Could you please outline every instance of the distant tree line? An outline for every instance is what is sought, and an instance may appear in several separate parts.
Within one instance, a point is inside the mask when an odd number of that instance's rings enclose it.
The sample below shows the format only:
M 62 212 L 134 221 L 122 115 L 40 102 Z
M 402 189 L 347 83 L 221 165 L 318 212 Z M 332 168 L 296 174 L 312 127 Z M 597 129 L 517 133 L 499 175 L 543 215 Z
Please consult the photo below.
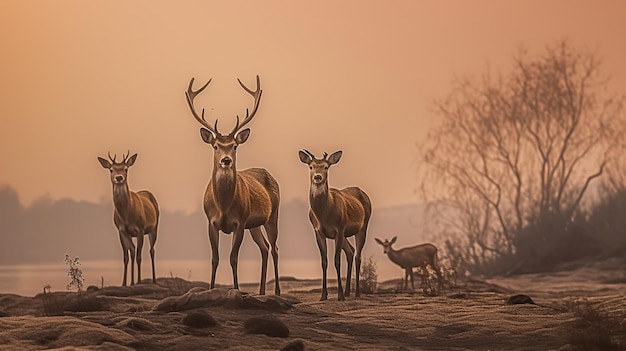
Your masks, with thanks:
M 431 203 L 429 218 L 436 219 L 439 235 L 445 243 L 445 250 L 459 270 L 479 274 L 497 274 L 547 271 L 562 263 L 586 257 L 626 255 L 626 188 L 624 159 L 626 123 L 623 107 L 624 96 L 610 92 L 608 77 L 601 70 L 601 61 L 594 52 L 573 47 L 568 41 L 559 41 L 535 56 L 522 48 L 513 58 L 513 69 L 507 74 L 484 73 L 480 78 L 462 77 L 455 80 L 451 93 L 444 99 L 434 102 L 435 111 L 439 119 L 424 143 L 419 146 L 421 189 L 425 199 Z
M 113 222 L 113 205 L 110 201 L 97 203 L 67 199 L 40 198 L 28 206 L 21 205 L 17 191 L 9 186 L 0 185 L 0 265 L 31 264 L 54 262 L 62 264 L 64 255 L 68 253 L 79 257 L 83 263 L 94 260 L 119 260 L 122 256 L 118 234 Z M 162 210 L 157 246 L 159 259 L 194 260 L 210 260 L 210 247 L 206 232 L 207 221 L 199 203 L 198 210 L 188 213 L 166 209 Z M 285 261 L 292 260 L 319 260 L 319 253 L 308 217 L 309 206 L 306 200 L 292 199 L 280 206 L 279 235 L 280 258 Z M 422 218 L 416 215 L 423 207 L 418 204 L 377 209 L 370 226 L 372 233 L 414 233 L 416 225 L 421 227 Z M 261 259 L 258 250 L 248 235 L 241 249 L 242 259 Z M 230 249 L 229 245 L 222 245 L 221 255 L 228 257 Z M 382 252 L 376 247 L 370 251 L 382 256 Z

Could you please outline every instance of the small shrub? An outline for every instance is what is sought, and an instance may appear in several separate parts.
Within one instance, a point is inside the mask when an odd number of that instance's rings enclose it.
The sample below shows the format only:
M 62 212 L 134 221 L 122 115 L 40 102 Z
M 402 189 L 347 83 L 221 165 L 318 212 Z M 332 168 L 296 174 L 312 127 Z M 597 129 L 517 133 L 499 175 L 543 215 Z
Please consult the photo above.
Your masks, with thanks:
M 455 269 L 446 266 L 440 265 L 440 273 L 443 281 L 442 281 L 441 285 L 445 287 L 446 286 L 452 289 L 456 287 L 457 287 L 457 273 Z
M 75 288 L 80 294 L 83 290 L 84 280 L 82 269 L 80 267 L 80 262 L 78 256 L 72 260 L 69 255 L 65 254 L 65 263 L 69 266 L 68 275 L 70 277 L 70 281 L 67 286 L 67 290 L 69 291 Z
M 419 287 L 420 287 L 425 295 L 435 295 L 436 291 L 433 285 L 433 281 L 438 281 L 437 275 L 433 268 L 429 265 L 423 267 L 416 267 L 413 271 L 414 278 L 420 277 Z
M 376 292 L 378 287 L 378 278 L 376 268 L 376 263 L 371 256 L 366 258 L 361 262 L 360 283 L 360 292 L 367 294 L 372 294 Z
M 626 350 L 626 326 L 621 321 L 623 317 L 610 316 L 602 312 L 587 302 L 572 303 L 569 307 L 577 318 L 568 341 L 575 349 L 586 350 L 612 350 L 617 351 Z

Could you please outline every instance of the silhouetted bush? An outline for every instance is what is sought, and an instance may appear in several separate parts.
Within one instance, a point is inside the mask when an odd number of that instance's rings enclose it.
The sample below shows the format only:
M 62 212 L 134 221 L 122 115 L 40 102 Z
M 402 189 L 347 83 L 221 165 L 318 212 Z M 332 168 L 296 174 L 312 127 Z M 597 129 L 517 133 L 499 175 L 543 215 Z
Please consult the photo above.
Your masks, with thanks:
M 587 221 L 587 229 L 590 235 L 593 235 L 595 241 L 600 248 L 601 253 L 606 257 L 610 257 L 623 255 L 626 250 L 626 235 L 624 235 L 624 228 L 626 228 L 626 189 L 620 189 L 613 191 L 607 190 L 601 191 L 602 197 L 591 209 Z
M 360 281 L 360 292 L 367 294 L 372 294 L 377 291 L 378 283 L 377 279 L 378 279 L 376 268 L 376 263 L 371 256 L 363 259 L 361 264 Z
M 586 211 L 580 210 L 570 220 L 561 214 L 548 212 L 534 218 L 528 218 L 528 223 L 518 232 L 513 232 L 514 253 L 491 258 L 472 256 L 473 251 L 465 238 L 446 239 L 445 249 L 449 257 L 453 258 L 458 264 L 461 277 L 467 272 L 489 275 L 529 273 L 551 271 L 561 264 L 588 258 L 607 258 L 621 256 L 626 252 L 626 235 L 623 235 L 626 222 L 626 190 L 610 192 L 604 192 L 594 204 L 590 205 Z
M 560 264 L 596 255 L 602 250 L 594 236 L 589 233 L 586 216 L 580 212 L 571 221 L 559 214 L 553 213 L 544 214 L 541 218 L 533 219 L 520 232 L 515 235 L 514 242 L 516 250 L 513 261 L 508 263 L 514 265 L 511 269 L 512 273 L 525 273 L 549 271 Z

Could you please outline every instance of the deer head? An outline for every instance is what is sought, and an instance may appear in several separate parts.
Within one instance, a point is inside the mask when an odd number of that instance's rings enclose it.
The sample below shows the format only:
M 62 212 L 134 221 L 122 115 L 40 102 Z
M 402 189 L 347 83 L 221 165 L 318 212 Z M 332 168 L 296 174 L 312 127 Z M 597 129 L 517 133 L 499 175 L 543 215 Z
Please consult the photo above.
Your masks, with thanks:
M 377 238 L 375 238 L 375 241 L 379 244 L 383 246 L 384 250 L 384 254 L 388 254 L 388 252 L 392 251 L 392 250 L 391 246 L 396 242 L 397 238 L 397 237 L 394 236 L 391 240 L 385 239 L 385 241 L 384 242 Z
M 238 146 L 246 142 L 250 134 L 250 128 L 241 129 L 245 126 L 252 120 L 257 111 L 262 93 L 258 74 L 256 78 L 257 86 L 255 92 L 248 88 L 238 79 L 239 83 L 246 92 L 253 96 L 254 100 L 253 108 L 251 114 L 246 108 L 246 115 L 244 119 L 241 123 L 238 115 L 235 127 L 227 134 L 221 134 L 218 130 L 218 123 L 217 118 L 213 127 L 205 120 L 205 111 L 203 107 L 201 115 L 196 112 L 193 100 L 199 94 L 209 85 L 211 79 L 203 86 L 195 91 L 192 89 L 195 78 L 191 78 L 186 96 L 187 101 L 192 114 L 197 121 L 203 126 L 200 130 L 201 137 L 204 142 L 211 145 L 214 150 L 214 165 L 224 169 L 230 169 L 235 167 L 236 155 L 236 150 Z
M 300 150 L 299 155 L 301 162 L 307 164 L 310 170 L 311 184 L 314 185 L 321 186 L 327 184 L 328 172 L 329 167 L 334 164 L 338 163 L 342 155 L 342 151 L 337 151 L 329 156 L 325 151 L 323 154 L 323 158 L 318 159 L 311 153 L 307 150 Z
M 99 157 L 98 159 L 102 167 L 110 170 L 111 178 L 111 182 L 114 184 L 122 184 L 126 183 L 127 179 L 128 168 L 132 166 L 135 162 L 137 155 L 136 153 L 128 158 L 129 152 L 124 156 L 121 162 L 116 162 L 116 154 L 112 158 L 109 151 L 108 156 L 109 160 Z

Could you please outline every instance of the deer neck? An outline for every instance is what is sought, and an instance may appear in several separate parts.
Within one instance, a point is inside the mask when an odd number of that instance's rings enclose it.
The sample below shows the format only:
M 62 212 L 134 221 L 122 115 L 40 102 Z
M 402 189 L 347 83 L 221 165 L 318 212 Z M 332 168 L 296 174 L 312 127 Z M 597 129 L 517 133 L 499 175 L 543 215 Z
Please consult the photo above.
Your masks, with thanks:
M 387 254 L 390 260 L 395 263 L 399 265 L 401 265 L 398 253 L 399 252 L 393 249 L 391 247 Z
M 118 213 L 124 217 L 128 213 L 131 206 L 130 204 L 131 200 L 129 187 L 127 183 L 121 184 L 113 184 L 113 199 L 114 205 Z
M 330 203 L 331 201 L 331 196 L 329 192 L 328 183 L 325 183 L 320 185 L 316 184 L 311 184 L 310 191 L 310 206 L 314 213 L 318 214 L 322 214 L 326 212 L 333 207 Z
M 213 191 L 218 207 L 223 210 L 230 208 L 230 207 L 234 200 L 237 187 L 237 174 L 235 168 L 225 169 L 219 167 L 215 167 L 213 173 Z

